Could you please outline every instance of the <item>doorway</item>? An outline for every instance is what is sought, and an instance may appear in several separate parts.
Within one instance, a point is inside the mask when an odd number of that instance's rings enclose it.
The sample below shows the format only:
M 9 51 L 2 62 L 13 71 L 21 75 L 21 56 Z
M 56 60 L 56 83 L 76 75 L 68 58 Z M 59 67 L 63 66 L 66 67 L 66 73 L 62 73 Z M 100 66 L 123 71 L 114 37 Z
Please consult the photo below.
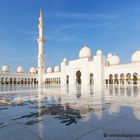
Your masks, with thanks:
M 81 72 L 78 70 L 76 73 L 76 84 L 80 85 L 81 83 Z

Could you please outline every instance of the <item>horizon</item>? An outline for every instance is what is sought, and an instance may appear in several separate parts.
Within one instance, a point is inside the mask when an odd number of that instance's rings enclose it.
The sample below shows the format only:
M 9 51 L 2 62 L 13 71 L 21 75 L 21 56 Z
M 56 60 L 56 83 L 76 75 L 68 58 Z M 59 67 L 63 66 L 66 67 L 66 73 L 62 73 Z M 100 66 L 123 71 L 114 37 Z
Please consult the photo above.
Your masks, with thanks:
M 9 0 L 2 0 L 0 6 L 0 15 L 1 19 L 0 26 L 0 47 L 1 51 L 0 56 L 0 68 L 5 64 L 9 65 L 11 71 L 16 71 L 16 68 L 20 65 L 24 66 L 25 71 L 29 71 L 31 66 L 37 67 L 37 54 L 38 46 L 37 42 L 38 34 L 38 28 L 40 8 L 42 8 L 43 12 L 45 29 L 45 36 L 47 40 L 45 44 L 45 55 L 46 67 L 53 67 L 60 64 L 65 56 L 69 60 L 79 59 L 79 51 L 86 43 L 92 50 L 94 56 L 97 50 L 101 49 L 106 57 L 109 52 L 115 54 L 119 56 L 122 64 L 130 63 L 132 54 L 139 48 L 140 42 L 140 1 L 136 0 L 124 0 L 123 2 L 120 0 L 116 1 L 110 0 L 82 0 L 84 1 L 78 0 L 74 1 L 74 0 L 69 1 L 63 0 L 42 0 L 38 1 L 30 0 L 31 1 L 25 0 L 15 0 L 14 3 Z

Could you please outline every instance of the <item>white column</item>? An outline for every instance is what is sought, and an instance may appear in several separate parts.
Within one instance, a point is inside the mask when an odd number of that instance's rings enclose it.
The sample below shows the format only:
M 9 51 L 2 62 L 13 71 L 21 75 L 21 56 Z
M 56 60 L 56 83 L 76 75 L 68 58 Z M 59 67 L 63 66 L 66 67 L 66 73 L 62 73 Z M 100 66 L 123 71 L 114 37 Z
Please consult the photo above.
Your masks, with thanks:
M 98 90 L 102 90 L 104 88 L 105 82 L 104 70 L 105 64 L 105 58 L 103 54 L 99 54 L 101 55 L 96 55 L 94 58 L 94 70 L 95 68 L 94 77 L 94 87 Z

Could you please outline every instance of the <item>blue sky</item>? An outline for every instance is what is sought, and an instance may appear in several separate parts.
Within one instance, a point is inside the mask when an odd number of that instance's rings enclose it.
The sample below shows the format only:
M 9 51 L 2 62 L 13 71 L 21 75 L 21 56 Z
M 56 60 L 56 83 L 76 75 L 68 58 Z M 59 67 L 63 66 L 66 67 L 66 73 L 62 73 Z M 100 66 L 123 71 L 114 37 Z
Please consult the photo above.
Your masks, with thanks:
M 66 57 L 71 60 L 78 58 L 80 48 L 86 43 L 92 50 L 94 55 L 98 49 L 101 49 L 106 56 L 110 52 L 111 52 L 120 56 L 122 63 L 129 63 L 133 52 L 140 48 L 140 0 L 0 0 L 0 67 L 4 64 L 9 64 L 11 71 L 15 71 L 18 65 L 23 65 L 26 71 L 32 66 L 37 66 L 37 49 L 38 45 L 36 40 L 38 35 L 38 21 L 40 6 L 43 10 L 45 29 L 45 34 L 47 41 L 45 47 L 46 67 L 50 66 L 54 66 L 58 64 Z

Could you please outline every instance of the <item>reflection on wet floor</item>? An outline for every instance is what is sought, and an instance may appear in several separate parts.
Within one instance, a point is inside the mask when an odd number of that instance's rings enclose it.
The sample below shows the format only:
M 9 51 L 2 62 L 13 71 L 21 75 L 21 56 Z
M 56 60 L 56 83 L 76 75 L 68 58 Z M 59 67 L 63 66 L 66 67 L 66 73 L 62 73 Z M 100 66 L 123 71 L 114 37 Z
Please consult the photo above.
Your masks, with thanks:
M 40 117 L 44 115 L 52 115 L 56 117 L 54 118 L 57 118 L 62 121 L 59 123 L 66 123 L 66 126 L 74 123 L 77 123 L 77 119 L 82 119 L 82 116 L 80 115 L 80 111 L 72 108 L 70 108 L 68 103 L 66 103 L 65 106 L 63 106 L 59 104 L 55 105 L 56 104 L 50 105 L 48 106 L 50 107 L 44 106 L 40 106 L 39 109 L 39 111 L 34 113 L 32 111 L 30 114 L 26 115 L 13 119 L 14 120 L 16 120 L 24 118 L 33 118 Z M 35 123 L 38 123 L 38 121 L 31 121 L 29 122 L 28 122 L 24 125 L 31 125 Z M 39 106 L 35 107 L 36 108 L 38 108 L 38 107 Z
M 101 133 L 104 129 L 107 132 L 117 131 L 119 126 L 116 125 L 112 126 L 111 124 L 124 119 L 128 121 L 132 121 L 133 129 L 136 129 L 136 124 L 140 124 L 139 119 L 140 121 L 140 86 L 124 85 L 126 86 L 118 85 L 107 85 L 104 90 L 98 90 L 91 86 L 84 87 L 78 86 L 74 87 L 64 86 L 60 86 L 42 87 L 25 93 L 19 92 L 15 92 L 0 93 L 0 136 L 6 140 L 6 136 L 5 132 L 11 132 L 13 127 L 17 130 L 27 127 L 27 129 L 31 129 L 32 133 L 39 133 L 38 135 L 43 139 L 48 139 L 44 135 L 47 134 L 43 131 L 47 131 L 50 132 L 53 128 L 53 131 L 60 129 L 61 130 L 65 127 L 65 135 L 70 135 L 67 130 L 68 130 L 72 127 L 77 127 L 79 132 L 84 126 L 89 128 L 78 133 L 78 136 L 74 135 L 71 139 L 80 139 L 84 135 L 89 135 L 88 132 L 94 133 L 90 130 L 94 130 L 99 129 Z M 128 133 L 129 129 L 127 128 L 121 131 Z M 36 129 L 41 126 L 41 130 Z M 50 139 L 54 139 L 52 134 Z M 41 132 L 45 134 L 40 136 Z M 59 134 L 56 134 L 59 140 Z M 53 124 L 54 121 L 57 125 L 57 126 Z M 14 127 L 16 123 L 17 127 Z M 87 133 L 83 132 L 87 130 Z M 94 137 L 98 139 L 98 136 Z M 47 129 L 42 129 L 45 127 Z M 50 123 L 50 126 L 47 124 Z

